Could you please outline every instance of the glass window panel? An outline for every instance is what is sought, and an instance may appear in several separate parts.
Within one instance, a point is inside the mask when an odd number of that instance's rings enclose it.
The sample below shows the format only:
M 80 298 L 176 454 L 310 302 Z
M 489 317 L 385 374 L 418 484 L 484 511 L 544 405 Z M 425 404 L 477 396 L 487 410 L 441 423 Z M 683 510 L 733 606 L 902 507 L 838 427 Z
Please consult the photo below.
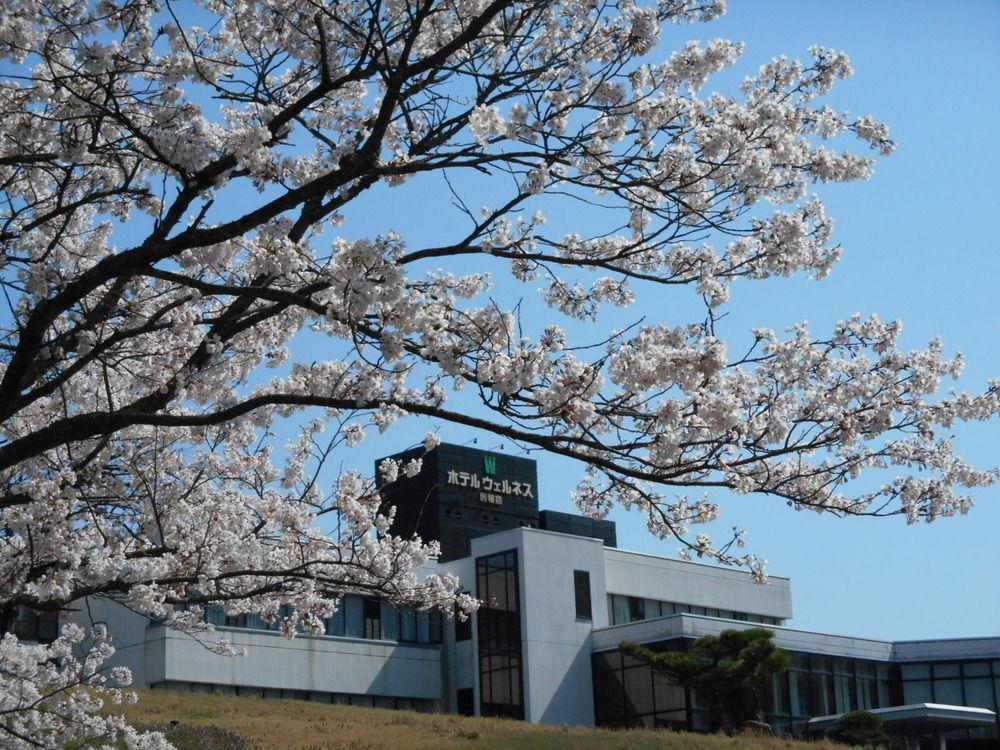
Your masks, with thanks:
M 407 607 L 402 609 L 400 617 L 400 640 L 406 642 L 411 642 L 416 641 L 417 637 L 416 628 L 416 611 L 411 607 Z
M 463 621 L 458 614 L 458 609 L 456 606 L 456 611 L 453 620 L 455 624 L 455 641 L 462 641 L 471 639 L 472 627 L 472 621 L 473 615 L 468 613 Z
M 521 706 L 520 685 L 520 671 L 511 669 L 509 673 L 511 677 L 510 684 L 510 700 L 512 705 L 517 706 Z
M 875 680 L 858 678 L 856 681 L 856 689 L 857 693 L 855 703 L 857 709 L 864 710 L 868 710 L 875 707 L 872 703 L 877 700 L 877 696 L 874 692 Z
M 914 679 L 926 679 L 930 678 L 930 664 L 903 664 L 901 667 L 901 675 L 903 680 Z
M 519 611 L 519 605 L 517 591 L 517 577 L 513 570 L 505 571 L 505 576 L 506 594 L 505 598 L 508 611 Z
M 517 582 L 516 553 L 511 552 L 477 560 L 477 597 L 489 601 L 488 605 L 477 613 L 477 636 L 479 648 L 480 694 L 480 713 L 485 716 L 505 716 L 523 719 L 520 691 L 520 652 L 521 646 L 519 617 L 517 611 Z M 426 612 L 424 618 L 418 617 L 418 637 L 424 637 L 427 632 Z
M 791 714 L 795 716 L 811 716 L 818 713 L 811 710 L 810 691 L 809 685 L 810 681 L 808 673 L 791 670 L 788 673 L 790 688 L 790 702 Z
M 427 611 L 417 612 L 417 641 L 421 643 L 428 643 L 430 639 L 429 614 Z
M 821 716 L 836 713 L 833 709 L 833 702 L 830 698 L 830 690 L 828 690 L 828 682 L 832 680 L 832 677 L 821 673 L 814 672 L 809 675 L 810 683 L 810 695 L 813 714 Z
M 490 673 L 490 681 L 492 692 L 492 703 L 511 704 L 510 681 L 510 670 L 501 670 Z
M 333 616 L 326 620 L 326 635 L 343 636 L 344 632 L 345 621 L 343 601 L 341 601 L 340 606 Z
M 982 676 L 990 676 L 990 666 L 989 662 L 967 662 L 962 665 L 963 673 L 965 677 Z
M 347 595 L 343 598 L 342 605 L 344 610 L 345 622 L 345 635 L 353 637 L 364 637 L 364 616 L 362 602 L 362 597 L 355 595 Z
M 653 672 L 654 703 L 657 712 L 670 711 L 675 712 L 684 710 L 686 706 L 685 691 L 663 675 Z
M 888 681 L 879 679 L 877 683 L 877 688 L 878 698 L 876 706 L 880 708 L 889 707 L 891 704 L 890 690 Z
M 435 644 L 439 644 L 443 642 L 443 616 L 440 610 L 436 609 L 428 613 L 429 625 L 429 642 Z
M 992 688 L 992 681 L 988 678 L 969 678 L 964 681 L 965 696 L 964 705 L 972 707 L 988 708 L 992 710 L 994 707 L 994 698 Z
M 362 606 L 363 610 L 363 624 L 364 628 L 363 637 L 369 639 L 380 639 L 382 634 L 381 629 L 381 604 L 378 599 L 364 598 Z
M 621 653 L 618 651 L 612 651 L 610 652 L 604 652 L 596 654 L 594 660 L 594 667 L 595 671 L 599 671 L 616 670 L 621 668 Z
M 381 639 L 398 641 L 400 637 L 400 614 L 399 610 L 387 602 L 382 601 L 380 613 L 381 627 Z
M 933 664 L 933 674 L 935 678 L 946 677 L 960 677 L 960 664 L 954 663 L 948 663 L 944 664 Z
M 908 681 L 903 683 L 904 704 L 935 702 L 931 688 L 931 684 L 929 680 L 917 680 L 913 681 Z
M 574 570 L 573 574 L 574 586 L 575 610 L 577 619 L 591 620 L 592 617 L 590 579 L 589 571 Z
M 626 712 L 630 715 L 638 715 L 651 713 L 654 711 L 651 672 L 648 667 L 642 666 L 625 670 L 624 679 L 625 690 Z
M 628 614 L 629 622 L 639 621 L 645 619 L 644 600 L 638 597 L 628 597 Z
M 935 702 L 950 705 L 962 705 L 964 700 L 963 696 L 961 680 L 955 679 L 950 679 L 946 680 L 934 680 L 934 698 Z
M 834 683 L 835 709 L 834 713 L 845 713 L 851 711 L 850 702 L 850 680 L 847 676 L 841 675 L 834 675 L 833 679 Z
M 809 659 L 807 654 L 793 653 L 790 658 L 790 668 L 794 669 L 809 670 Z
M 625 705 L 625 687 L 622 683 L 622 674 L 620 670 L 598 672 L 594 676 L 594 705 L 598 724 L 609 724 L 621 721 Z
M 777 674 L 773 674 L 768 677 L 765 684 L 766 688 L 767 709 L 770 714 L 789 714 L 790 710 L 790 703 L 789 686 L 786 672 L 782 672 Z
M 815 672 L 832 673 L 832 658 L 815 654 L 810 656 L 810 669 Z

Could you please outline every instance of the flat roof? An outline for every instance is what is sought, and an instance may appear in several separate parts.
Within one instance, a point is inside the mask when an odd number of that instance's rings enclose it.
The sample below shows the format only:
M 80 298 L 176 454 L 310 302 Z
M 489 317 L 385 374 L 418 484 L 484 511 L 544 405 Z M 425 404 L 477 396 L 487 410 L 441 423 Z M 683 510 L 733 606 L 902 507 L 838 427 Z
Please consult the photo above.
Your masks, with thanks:
M 615 553 L 623 553 L 628 555 L 646 557 L 680 565 L 708 568 L 708 569 L 725 571 L 730 573 L 743 575 L 749 577 L 751 573 L 744 569 L 732 566 L 728 566 L 670 557 L 653 553 L 626 549 L 619 546 L 614 548 L 606 548 Z M 791 582 L 788 576 L 773 575 L 768 573 L 766 578 Z

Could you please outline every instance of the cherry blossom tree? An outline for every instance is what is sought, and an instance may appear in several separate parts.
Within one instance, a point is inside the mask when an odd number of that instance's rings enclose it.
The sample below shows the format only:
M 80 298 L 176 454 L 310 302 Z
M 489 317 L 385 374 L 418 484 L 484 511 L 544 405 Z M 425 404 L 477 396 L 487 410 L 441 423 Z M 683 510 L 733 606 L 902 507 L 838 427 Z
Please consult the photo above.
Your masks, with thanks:
M 528 447 L 578 459 L 582 478 L 574 497 L 581 510 L 599 517 L 617 503 L 644 513 L 653 535 L 679 540 L 682 550 L 764 574 L 762 560 L 739 551 L 740 535 L 718 542 L 688 529 L 720 514 L 706 491 L 765 494 L 791 506 L 840 515 L 904 514 L 909 522 L 966 512 L 972 502 L 962 489 L 992 483 L 997 474 L 967 466 L 941 434 L 957 421 L 993 418 L 1000 409 L 1000 382 L 978 395 L 937 395 L 942 378 L 959 375 L 961 359 L 944 359 L 939 342 L 909 353 L 897 347 L 900 324 L 851 316 L 829 333 L 752 331 L 752 344 L 738 352 L 715 334 L 734 280 L 828 273 L 840 254 L 814 184 L 867 179 L 875 157 L 894 150 L 886 127 L 873 118 L 842 115 L 821 101 L 852 70 L 844 53 L 813 47 L 807 61 L 774 58 L 728 96 L 706 89 L 709 78 L 741 58 L 742 45 L 725 40 L 687 44 L 668 56 L 654 53 L 664 26 L 710 20 L 725 10 L 723 0 L 618 0 L 367 0 L 203 0 L 190 5 L 160 0 L 9 0 L 0 6 L 0 187 L 0 281 L 5 309 L 0 318 L 0 630 L 9 630 L 18 608 L 56 613 L 87 596 L 107 596 L 176 628 L 202 629 L 201 608 L 211 604 L 281 622 L 286 633 L 319 631 L 342 591 L 367 591 L 421 607 L 473 607 L 453 578 L 415 575 L 437 545 L 393 536 L 371 476 L 359 466 L 325 478 L 368 433 L 414 415 L 494 433 Z M 70 630 L 49 647 L 22 643 L 9 633 L 0 644 L 0 733 L 6 746 L 58 746 L 70 737 L 123 736 L 130 747 L 162 747 L 163 739 L 96 716 L 97 696 L 84 700 L 75 685 L 111 690 L 99 665 L 110 653 L 107 633 Z M 351 242 L 335 235 L 366 195 L 382 189 L 398 202 L 429 183 L 452 190 L 442 243 L 407 243 L 386 215 L 384 233 Z M 668 287 L 701 301 L 697 319 L 649 321 L 619 330 L 598 326 L 608 304 L 623 307 Z M 598 230 L 558 226 L 581 205 L 604 222 Z M 500 300 L 509 285 L 520 285 L 548 315 Z M 449 393 L 464 388 L 480 398 L 474 409 L 449 405 Z M 469 208 L 474 182 L 490 185 L 491 205 Z M 888 478 L 855 490 L 847 485 L 863 472 Z M 420 469 L 386 462 L 383 481 Z M 276 437 L 291 423 L 299 435 L 287 445 Z M 449 272 L 474 257 L 481 272 Z

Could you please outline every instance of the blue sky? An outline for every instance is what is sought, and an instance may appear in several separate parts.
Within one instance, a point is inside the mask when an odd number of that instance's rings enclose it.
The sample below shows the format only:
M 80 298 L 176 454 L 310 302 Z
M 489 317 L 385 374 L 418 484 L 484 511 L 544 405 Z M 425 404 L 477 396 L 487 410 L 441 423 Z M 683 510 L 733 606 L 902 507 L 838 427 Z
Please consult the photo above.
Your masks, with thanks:
M 996 308 L 1000 261 L 993 221 L 1000 214 L 994 180 L 1000 169 L 996 135 L 1000 112 L 1000 2 L 754 2 L 734 0 L 726 17 L 709 25 L 670 27 L 654 56 L 665 55 L 689 39 L 729 38 L 747 43 L 745 56 L 734 72 L 713 78 L 708 87 L 732 94 L 740 79 L 777 54 L 803 58 L 813 43 L 843 49 L 851 56 L 856 75 L 837 86 L 827 101 L 834 108 L 887 121 L 900 148 L 878 164 L 871 182 L 818 188 L 838 226 L 834 238 L 844 246 L 844 256 L 829 278 L 817 283 L 798 278 L 736 285 L 726 326 L 735 336 L 761 324 L 780 330 L 806 319 L 816 333 L 829 331 L 833 323 L 856 312 L 905 321 L 904 347 L 923 347 L 933 336 L 942 336 L 948 353 L 964 352 L 969 362 L 959 388 L 979 392 L 989 378 L 1000 377 L 1000 328 Z M 902 518 L 844 520 L 795 512 L 766 497 L 716 495 L 725 516 L 713 530 L 721 537 L 733 523 L 748 529 L 751 550 L 768 559 L 770 573 L 792 578 L 795 627 L 890 639 L 1000 635 L 1000 487 L 977 492 L 977 507 L 968 516 L 908 527 Z M 394 227 L 409 241 L 429 240 L 449 229 L 442 213 L 443 184 L 422 189 L 378 192 L 347 213 L 343 234 L 356 237 Z M 541 507 L 572 511 L 569 494 L 580 475 L 580 468 L 563 459 L 532 454 L 539 460 Z M 964 456 L 983 468 L 1000 465 L 1000 422 L 957 427 L 953 435 Z M 674 556 L 678 544 L 652 539 L 639 516 L 616 511 L 620 547 Z M 691 300 L 662 300 L 655 293 L 626 315 L 674 324 L 688 321 Z M 372 457 L 416 441 L 427 425 L 409 422 L 365 444 Z M 442 426 L 441 437 L 456 443 L 472 439 L 474 432 Z M 479 434 L 478 446 L 495 449 L 502 441 Z M 588 223 L 593 217 L 569 214 L 560 223 Z
M 734 316 L 778 327 L 806 317 L 817 330 L 855 311 L 905 321 L 904 344 L 915 347 L 940 334 L 948 352 L 964 351 L 968 364 L 960 386 L 976 392 L 988 379 L 1000 377 L 1000 328 L 996 286 L 1000 278 L 1000 250 L 993 222 L 1000 213 L 994 178 L 1000 171 L 997 124 L 1000 119 L 1000 2 L 731 2 L 727 17 L 701 31 L 747 42 L 744 63 L 758 64 L 774 54 L 802 55 L 811 43 L 847 50 L 857 72 L 835 88 L 830 105 L 873 115 L 890 124 L 899 146 L 894 155 L 881 161 L 871 182 L 820 190 L 838 227 L 834 237 L 844 245 L 844 256 L 829 278 L 817 284 L 793 279 L 734 292 Z M 977 507 L 968 516 L 908 527 L 900 518 L 842 520 L 793 512 L 764 498 L 732 498 L 728 518 L 749 528 L 751 545 L 769 560 L 772 573 L 792 577 L 796 627 L 896 639 L 1000 634 L 1000 487 L 977 492 Z M 954 438 L 965 456 L 984 467 L 1000 464 L 1000 423 L 956 428 Z M 637 523 L 622 518 L 622 546 L 653 550 L 655 542 L 643 539 Z

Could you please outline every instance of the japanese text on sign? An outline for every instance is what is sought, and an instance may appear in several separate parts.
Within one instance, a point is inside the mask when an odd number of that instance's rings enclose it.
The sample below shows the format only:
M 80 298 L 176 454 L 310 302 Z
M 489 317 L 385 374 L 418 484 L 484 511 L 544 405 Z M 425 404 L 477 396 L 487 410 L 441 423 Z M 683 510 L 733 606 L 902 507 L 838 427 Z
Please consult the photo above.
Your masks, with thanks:
M 502 494 L 534 499 L 533 489 L 530 483 L 505 479 L 500 480 L 489 476 L 484 476 L 474 473 L 450 470 L 447 475 L 447 484 L 481 490 L 480 500 L 494 504 L 502 504 Z

